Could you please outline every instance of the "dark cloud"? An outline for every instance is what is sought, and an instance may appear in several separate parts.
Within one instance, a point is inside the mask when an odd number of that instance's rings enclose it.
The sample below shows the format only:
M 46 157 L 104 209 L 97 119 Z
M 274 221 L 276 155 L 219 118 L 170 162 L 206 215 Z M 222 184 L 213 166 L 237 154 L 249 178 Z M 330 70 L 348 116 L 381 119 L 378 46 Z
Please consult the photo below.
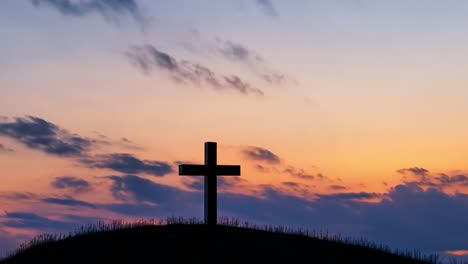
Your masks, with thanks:
M 257 5 L 268 15 L 273 17 L 277 17 L 278 15 L 278 13 L 276 9 L 271 0 L 256 0 Z
M 1 198 L 9 200 L 16 200 L 14 201 L 21 200 L 28 200 L 37 198 L 37 196 L 35 194 L 27 192 L 2 192 L 4 193 L 0 193 L 0 198 Z
M 119 203 L 106 205 L 107 209 L 123 214 L 133 216 L 166 217 L 169 215 L 182 215 L 191 217 L 196 216 L 201 217 L 203 213 L 203 192 L 200 191 L 203 189 L 203 177 L 187 177 L 187 179 L 193 178 L 193 182 L 198 184 L 191 184 L 190 181 L 184 181 L 184 185 L 196 191 L 185 191 L 175 187 L 157 183 L 135 175 L 126 175 L 124 176 L 112 176 L 108 177 L 112 182 L 110 189 L 114 197 L 124 203 Z M 228 188 L 244 181 L 235 177 L 220 177 L 217 184 L 222 188 Z M 218 197 L 224 193 L 219 192 Z
M 240 177 L 234 176 L 226 176 L 224 177 L 219 177 L 217 182 L 220 189 L 228 190 L 247 182 L 246 180 Z
M 182 182 L 187 188 L 198 191 L 203 191 L 204 189 L 204 181 L 203 177 L 199 176 L 195 177 L 184 177 L 183 181 Z
M 436 251 L 463 247 L 466 243 L 466 224 L 468 220 L 468 195 L 461 194 L 449 195 L 434 189 L 424 190 L 415 186 L 403 184 L 394 187 L 385 194 L 365 193 L 367 192 L 327 194 L 318 195 L 313 200 L 297 196 L 272 186 L 264 185 L 257 196 L 227 192 L 218 193 L 218 206 L 220 215 L 233 216 L 259 223 L 278 224 L 328 231 L 345 235 L 364 237 L 400 248 Z M 189 216 L 201 215 L 203 202 L 202 192 L 189 192 L 163 185 L 135 176 L 128 175 L 123 177 L 113 177 L 113 191 L 116 197 L 131 197 L 139 202 L 135 204 L 128 203 L 110 205 L 111 210 L 131 215 L 160 215 L 165 213 Z M 383 198 L 380 202 L 364 202 L 373 198 Z M 296 187 L 293 182 L 285 185 Z M 148 202 L 158 204 L 149 206 Z M 147 210 L 152 210 L 151 214 Z
M 257 170 L 263 173 L 266 173 L 270 171 L 270 169 L 260 164 L 257 164 L 255 167 Z
M 173 164 L 177 166 L 183 164 L 195 164 L 202 163 L 202 162 L 186 161 L 181 160 L 180 160 L 173 161 Z
M 230 88 L 236 90 L 242 94 L 243 94 L 247 95 L 252 93 L 258 96 L 259 96 L 263 97 L 264 95 L 263 91 L 253 87 L 248 83 L 242 80 L 239 76 L 233 75 L 229 76 L 225 76 L 223 77 L 226 85 L 225 86 Z
M 52 220 L 48 218 L 40 216 L 40 215 L 30 212 L 14 211 L 16 212 L 5 212 L 4 218 L 8 219 L 2 222 L 2 224 L 9 227 L 26 228 L 32 228 L 44 230 L 57 229 L 71 229 L 72 227 L 70 223 L 66 223 L 61 221 Z
M 272 186 L 264 185 L 257 197 L 250 195 L 231 193 L 224 193 L 218 196 L 218 207 L 222 215 L 230 215 L 251 221 L 268 224 L 286 224 L 292 227 L 300 225 L 305 223 L 304 218 L 310 220 L 308 207 L 312 206 L 311 201 L 304 199 L 280 190 Z M 308 225 L 301 225 L 307 227 L 314 221 L 310 221 Z
M 4 136 L 18 141 L 31 149 L 40 150 L 48 154 L 60 156 L 66 156 L 71 157 L 82 156 L 96 144 L 96 142 L 90 139 L 78 136 L 60 128 L 56 125 L 37 117 L 29 116 L 22 118 L 15 118 L 13 122 L 4 121 L 0 123 L 0 136 Z
M 417 177 L 416 179 L 412 179 L 404 178 L 404 182 L 409 185 L 426 188 L 433 188 L 441 190 L 445 188 L 454 187 L 464 186 L 468 186 L 468 176 L 462 174 L 458 174 L 450 176 L 450 175 L 442 173 L 443 174 L 435 175 L 424 174 L 423 177 Z
M 178 61 L 172 56 L 165 52 L 158 50 L 153 46 L 148 44 L 141 46 L 134 46 L 126 53 L 132 63 L 146 74 L 150 74 L 153 70 L 157 69 L 166 72 L 174 80 L 179 83 L 190 83 L 197 86 L 206 85 L 216 90 L 232 90 L 247 95 L 263 96 L 264 95 L 263 91 L 250 85 L 239 77 L 235 75 L 221 75 L 216 73 L 208 67 L 185 60 Z
M 131 140 L 129 139 L 124 137 L 114 143 L 114 144 L 124 148 L 126 149 L 138 151 L 141 150 L 145 149 L 144 148 L 140 146 Z
M 431 188 L 426 190 L 412 185 L 403 184 L 392 188 L 388 194 L 389 198 L 373 206 L 372 211 L 366 212 L 368 217 L 373 219 L 371 223 L 374 225 L 375 236 L 385 237 L 392 242 L 391 244 L 409 248 L 416 245 L 422 249 L 427 250 L 444 250 L 452 248 L 460 248 L 467 235 L 464 231 L 459 234 L 457 230 L 467 230 L 466 225 L 468 218 L 468 201 L 467 196 L 463 194 L 449 195 L 438 190 Z M 412 236 L 404 236 L 405 232 Z M 389 228 L 385 230 L 385 225 Z M 378 230 L 379 226 L 383 229 Z
M 19 232 L 9 233 L 2 230 L 5 227 L 9 227 L 29 229 L 34 229 L 42 233 L 60 233 L 65 234 L 75 229 L 87 224 L 93 224 L 100 220 L 104 220 L 100 217 L 92 217 L 73 215 L 62 215 L 60 220 L 54 220 L 50 218 L 39 215 L 33 212 L 23 211 L 15 211 L 11 212 L 6 212 L 0 216 L 0 255 L 4 256 L 17 250 L 18 246 L 26 241 L 29 241 L 33 238 L 31 234 L 26 234 L 23 232 Z
M 0 153 L 5 152 L 13 152 L 13 149 L 9 148 L 4 145 L 0 143 Z
M 87 181 L 86 180 L 74 177 L 66 176 L 62 176 L 64 177 L 57 177 L 51 182 L 51 186 L 57 189 L 65 189 L 70 190 L 76 193 L 81 193 L 88 192 L 92 190 L 92 188 L 91 184 Z
M 127 175 L 123 176 L 110 176 L 108 177 L 112 182 L 110 189 L 113 196 L 124 203 L 119 203 L 106 205 L 106 208 L 112 211 L 126 215 L 139 216 L 166 217 L 175 213 L 179 215 L 201 216 L 203 209 L 201 201 L 203 200 L 203 194 L 200 192 L 189 192 L 170 186 L 153 182 L 147 179 L 134 175 Z
M 224 190 L 228 191 L 234 187 L 238 186 L 241 184 L 246 182 L 247 181 L 239 177 L 233 176 L 226 176 L 224 177 L 217 177 L 217 185 L 219 190 Z M 184 177 L 184 179 L 182 182 L 185 186 L 193 190 L 202 191 L 204 190 L 204 177 L 200 176 L 196 176 L 192 177 Z
M 262 161 L 274 164 L 276 164 L 280 163 L 280 159 L 277 155 L 270 151 L 264 148 L 251 146 L 252 147 L 248 147 L 243 150 L 244 155 L 250 159 L 258 161 Z
M 127 175 L 123 176 L 109 176 L 108 178 L 113 181 L 111 188 L 112 195 L 117 199 L 125 201 L 129 201 L 134 200 L 140 202 L 151 202 L 159 204 L 176 202 L 172 199 L 180 200 L 186 197 L 185 192 L 174 187 L 157 183 L 135 175 Z M 176 199 L 178 195 L 181 198 Z
M 183 71 L 178 64 L 175 58 L 170 55 L 155 48 L 154 46 L 148 44 L 143 46 L 135 46 L 131 47 L 127 54 L 131 58 L 133 63 L 134 63 L 147 74 L 155 67 L 174 73 L 177 78 L 182 78 L 177 76 L 179 75 L 185 78 L 190 78 L 190 76 L 185 76 L 190 74 Z
M 56 220 L 46 217 L 37 214 L 33 212 L 17 211 L 12 212 L 6 212 L 2 217 L 4 220 L 0 223 L 5 226 L 19 228 L 38 229 L 42 232 L 69 232 L 74 229 L 88 223 L 95 223 L 99 218 L 94 217 L 90 217 L 78 216 L 76 218 L 71 215 L 66 215 L 64 220 Z
M 446 174 L 441 174 L 437 177 L 435 177 L 435 180 L 438 181 L 439 184 L 447 186 L 450 185 L 454 185 L 459 184 L 463 185 L 468 186 L 468 176 L 460 174 L 452 176 L 450 176 Z
M 41 199 L 41 202 L 52 204 L 53 204 L 76 207 L 77 206 L 81 207 L 96 208 L 96 204 L 95 206 L 94 204 L 82 201 L 73 199 L 74 198 L 43 198 L 45 199 Z
M 224 41 L 219 41 L 220 45 L 219 50 L 227 59 L 235 61 L 238 61 L 246 63 L 252 63 L 263 62 L 263 59 L 253 51 L 241 44 L 228 40 Z
M 259 78 L 265 82 L 270 85 L 282 85 L 290 82 L 295 83 L 295 81 L 284 74 L 276 72 L 270 69 L 267 64 L 265 59 L 261 57 L 258 53 L 244 45 L 230 40 L 217 39 L 217 48 L 219 53 L 225 58 L 230 61 L 243 63 L 248 66 Z
M 142 14 L 140 8 L 135 0 L 90 0 L 84 1 L 62 0 L 32 0 L 33 5 L 37 7 L 44 6 L 54 8 L 62 14 L 66 16 L 76 16 L 80 17 L 95 13 L 97 13 L 103 16 L 107 19 L 117 21 L 121 15 L 131 15 L 135 20 L 143 25 L 146 23 L 146 19 Z
M 338 185 L 331 185 L 327 187 L 332 190 L 344 190 L 348 188 L 346 186 Z
M 312 186 L 312 187 L 306 184 L 296 182 L 288 181 L 287 182 L 283 182 L 281 183 L 282 187 L 286 187 L 287 192 L 291 192 L 302 197 L 310 197 L 314 195 L 310 192 L 311 187 L 312 188 L 315 188 L 315 186 Z
M 315 177 L 316 176 L 306 173 L 307 172 L 303 169 L 299 169 L 291 166 L 288 166 L 283 172 L 288 174 L 294 177 L 306 180 L 313 180 Z M 320 174 L 316 177 L 323 178 L 324 177 Z
M 288 79 L 284 74 L 272 73 L 264 73 L 266 74 L 261 74 L 260 77 L 266 82 L 271 85 L 280 85 L 285 83 Z
M 218 192 L 218 201 L 219 215 L 237 217 L 243 220 L 274 225 L 278 224 L 315 230 L 327 230 L 332 234 L 340 233 L 344 236 L 363 237 L 398 248 L 425 251 L 441 251 L 462 248 L 466 245 L 468 214 L 468 195 L 459 193 L 450 195 L 433 188 L 423 189 L 413 184 L 402 184 L 389 189 L 388 193 L 380 194 L 363 192 L 307 195 L 296 195 L 287 190 L 305 186 L 299 183 L 284 182 L 281 187 L 266 185 L 258 186 L 259 191 L 254 194 L 242 194 L 231 192 Z M 203 191 L 185 191 L 176 187 L 160 184 L 135 175 L 107 177 L 111 181 L 110 190 L 119 203 L 103 204 L 98 207 L 133 217 L 165 217 L 171 215 L 177 215 L 191 217 L 201 217 L 203 212 Z M 49 227 L 57 223 L 52 220 L 30 213 L 15 212 L 6 214 L 5 225 L 19 227 L 44 226 Z M 381 199 L 370 203 L 365 200 L 379 198 Z M 58 202 L 64 204 L 73 204 L 73 202 Z M 64 225 L 60 220 L 57 224 Z
M 356 192 L 349 192 L 351 193 L 346 193 L 326 194 L 320 194 L 317 196 L 321 199 L 342 200 L 357 200 L 366 199 L 381 198 L 382 196 L 381 194 L 364 192 L 360 192 L 354 193 Z
M 299 183 L 295 182 L 282 182 L 283 185 L 290 187 L 299 187 L 300 185 Z
M 119 172 L 130 174 L 134 174 L 141 173 L 150 175 L 155 176 L 163 176 L 172 172 L 173 170 L 170 164 L 165 162 L 159 161 L 145 160 L 141 160 L 130 154 L 126 153 L 115 153 L 109 154 L 96 156 L 91 158 L 83 159 L 82 163 L 92 168 L 109 169 Z
M 425 191 L 421 189 L 403 185 L 399 185 L 389 191 L 386 198 L 379 202 L 373 203 L 364 202 L 361 198 L 371 198 L 382 197 L 378 194 L 368 193 L 349 193 L 330 195 L 321 195 L 315 200 L 310 200 L 292 195 L 281 191 L 273 187 L 265 187 L 261 198 L 246 195 L 234 194 L 220 194 L 218 205 L 223 214 L 233 215 L 241 218 L 269 224 L 282 224 L 290 226 L 304 227 L 316 230 L 327 230 L 332 233 L 363 237 L 399 248 L 432 251 L 461 248 L 465 245 L 467 233 L 466 224 L 468 220 L 468 200 L 467 195 L 448 195 L 433 189 Z
M 424 176 L 428 174 L 430 172 L 426 169 L 417 167 L 414 167 L 410 168 L 405 168 L 397 170 L 398 173 L 405 174 L 408 172 L 409 172 L 415 175 L 420 176 Z

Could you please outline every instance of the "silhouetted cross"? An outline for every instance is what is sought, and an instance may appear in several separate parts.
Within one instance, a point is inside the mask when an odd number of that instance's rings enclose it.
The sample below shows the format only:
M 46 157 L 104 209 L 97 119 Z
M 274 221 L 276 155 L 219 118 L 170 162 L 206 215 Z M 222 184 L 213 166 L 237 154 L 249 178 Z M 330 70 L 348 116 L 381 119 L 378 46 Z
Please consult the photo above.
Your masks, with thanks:
M 201 165 L 183 164 L 179 165 L 179 175 L 181 176 L 185 175 L 190 176 L 204 176 L 204 186 L 205 190 L 204 199 L 204 212 L 205 224 L 210 225 L 217 225 L 217 176 L 240 176 L 240 165 L 217 165 L 217 142 L 205 142 L 205 164 Z

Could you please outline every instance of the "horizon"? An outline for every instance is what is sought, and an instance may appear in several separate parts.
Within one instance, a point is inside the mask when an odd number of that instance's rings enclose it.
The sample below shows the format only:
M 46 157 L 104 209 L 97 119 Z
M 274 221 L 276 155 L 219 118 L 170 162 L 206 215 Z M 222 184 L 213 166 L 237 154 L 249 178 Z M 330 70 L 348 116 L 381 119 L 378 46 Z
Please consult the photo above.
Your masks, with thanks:
M 224 1 L 74 0 L 5 0 L 0 3 L 2 47 L 0 51 L 0 165 L 2 177 L 0 193 L 0 254 L 43 232 L 67 232 L 86 223 L 112 219 L 166 218 L 171 215 L 202 218 L 203 214 L 203 177 L 178 177 L 177 166 L 183 163 L 203 164 L 203 142 L 218 142 L 218 164 L 241 164 L 241 177 L 218 177 L 218 214 L 263 224 L 277 224 L 319 230 L 355 237 L 362 237 L 400 249 L 442 254 L 468 259 L 467 231 L 468 215 L 468 125 L 464 122 L 468 112 L 468 77 L 462 70 L 468 66 L 468 37 L 464 36 L 464 24 L 468 22 L 468 3 L 453 1 L 381 1 L 359 0 L 328 1 L 228 0 Z

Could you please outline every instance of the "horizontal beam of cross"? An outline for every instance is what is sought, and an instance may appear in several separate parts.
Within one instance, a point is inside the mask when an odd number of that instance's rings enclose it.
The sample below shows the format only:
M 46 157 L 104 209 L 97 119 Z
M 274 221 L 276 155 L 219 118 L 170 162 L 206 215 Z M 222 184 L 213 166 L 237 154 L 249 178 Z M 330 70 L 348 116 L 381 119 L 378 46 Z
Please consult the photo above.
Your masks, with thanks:
M 204 165 L 181 164 L 183 165 L 179 165 L 179 175 L 192 176 L 212 175 L 214 176 L 218 175 L 223 176 L 236 176 L 240 175 L 240 166 L 236 165 L 214 165 L 216 166 Z

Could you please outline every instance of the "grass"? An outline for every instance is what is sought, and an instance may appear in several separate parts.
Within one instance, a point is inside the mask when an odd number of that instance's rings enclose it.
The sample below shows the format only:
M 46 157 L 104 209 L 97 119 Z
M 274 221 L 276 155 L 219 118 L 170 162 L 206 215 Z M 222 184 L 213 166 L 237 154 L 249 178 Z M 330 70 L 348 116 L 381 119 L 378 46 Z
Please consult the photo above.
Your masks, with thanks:
M 1 264 L 18 263 L 138 263 L 150 260 L 164 262 L 168 261 L 175 262 L 206 263 L 214 260 L 220 263 L 262 263 L 266 262 L 309 263 L 420 263 L 435 264 L 440 262 L 439 255 L 425 255 L 420 253 L 393 249 L 387 246 L 361 238 L 355 238 L 298 228 L 294 229 L 285 226 L 259 225 L 233 218 L 222 217 L 218 221 L 218 226 L 212 229 L 195 218 L 171 217 L 165 220 L 148 219 L 130 222 L 119 220 L 86 225 L 67 234 L 46 234 L 40 235 L 23 244 L 16 250 L 0 261 Z

